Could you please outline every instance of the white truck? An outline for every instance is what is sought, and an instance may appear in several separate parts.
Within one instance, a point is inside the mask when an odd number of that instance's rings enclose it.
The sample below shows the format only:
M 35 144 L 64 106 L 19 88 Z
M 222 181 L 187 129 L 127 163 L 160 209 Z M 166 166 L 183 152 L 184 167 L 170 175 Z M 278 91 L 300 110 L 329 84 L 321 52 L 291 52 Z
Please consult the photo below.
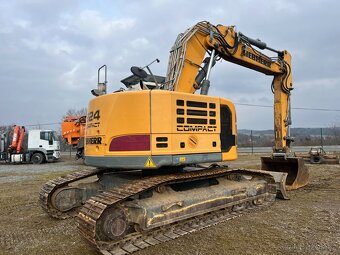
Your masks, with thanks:
M 46 162 L 52 162 L 60 159 L 60 143 L 57 135 L 55 131 L 49 130 L 29 130 L 27 135 L 25 132 L 25 128 L 18 126 L 14 126 L 13 130 L 2 134 L 0 134 L 0 161 L 11 163 L 27 163 L 40 164 Z

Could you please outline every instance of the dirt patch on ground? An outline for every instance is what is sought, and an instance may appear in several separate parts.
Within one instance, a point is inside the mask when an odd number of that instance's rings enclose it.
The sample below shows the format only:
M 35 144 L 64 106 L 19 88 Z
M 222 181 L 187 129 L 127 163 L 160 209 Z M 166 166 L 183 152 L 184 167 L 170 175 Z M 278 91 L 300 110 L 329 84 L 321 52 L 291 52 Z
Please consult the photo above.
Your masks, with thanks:
M 311 175 L 311 180 L 309 185 L 302 189 L 288 193 L 292 199 L 288 201 L 277 200 L 275 204 L 268 209 L 254 212 L 203 230 L 136 253 L 136 255 L 181 254 L 282 254 L 337 254 L 340 249 L 340 165 L 308 165 Z M 83 254 L 94 255 L 99 253 L 91 248 L 78 234 L 73 220 L 71 219 L 61 221 L 52 219 L 43 212 L 37 203 L 39 191 L 42 185 L 48 180 L 67 173 L 87 168 L 79 162 L 67 160 L 62 162 L 37 166 L 33 165 L 0 165 L 0 254 Z M 239 161 L 230 164 L 231 167 L 246 168 L 258 168 L 260 163 L 259 156 L 242 156 Z

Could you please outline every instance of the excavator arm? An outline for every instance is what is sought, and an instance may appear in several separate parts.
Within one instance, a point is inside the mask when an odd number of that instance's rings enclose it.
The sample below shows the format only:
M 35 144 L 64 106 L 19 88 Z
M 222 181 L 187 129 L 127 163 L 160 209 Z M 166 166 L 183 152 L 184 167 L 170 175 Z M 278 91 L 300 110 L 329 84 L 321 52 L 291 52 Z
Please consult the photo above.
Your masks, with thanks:
M 281 51 L 275 50 L 267 46 L 264 42 L 250 38 L 241 33 L 236 31 L 234 26 L 225 26 L 219 25 L 215 26 L 207 22 L 200 22 L 178 36 L 172 50 L 171 48 L 165 87 L 169 90 L 190 93 L 194 93 L 199 89 L 201 94 L 207 95 L 210 85 L 209 77 L 211 69 L 218 60 L 222 59 L 268 75 L 273 76 L 272 89 L 274 96 L 274 134 L 275 142 L 272 157 L 262 158 L 262 167 L 267 170 L 276 171 L 281 171 L 282 169 L 288 173 L 289 187 L 293 188 L 297 188 L 306 184 L 308 179 L 308 172 L 303 165 L 303 161 L 295 157 L 290 147 L 293 140 L 290 136 L 289 127 L 291 124 L 290 95 L 293 88 L 292 83 L 291 56 L 287 50 Z M 254 46 L 262 50 L 266 49 L 277 53 L 276 57 L 269 57 L 253 47 Z

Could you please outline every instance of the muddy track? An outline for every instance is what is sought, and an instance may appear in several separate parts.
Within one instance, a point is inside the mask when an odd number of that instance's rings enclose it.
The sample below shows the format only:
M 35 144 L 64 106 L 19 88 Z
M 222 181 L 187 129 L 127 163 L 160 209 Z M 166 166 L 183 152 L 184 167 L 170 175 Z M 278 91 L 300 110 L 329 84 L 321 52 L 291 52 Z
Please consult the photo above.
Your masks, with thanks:
M 91 198 L 81 207 L 77 217 L 78 228 L 83 237 L 98 248 L 104 255 L 109 254 L 129 254 L 145 248 L 149 246 L 159 244 L 207 227 L 227 220 L 241 214 L 244 211 L 254 210 L 258 205 L 269 205 L 274 202 L 276 195 L 276 185 L 273 177 L 263 171 L 253 170 L 233 170 L 225 168 L 217 168 L 203 171 L 147 177 L 127 184 L 117 188 L 106 191 Z M 119 241 L 105 241 L 100 238 L 97 233 L 97 223 L 101 221 L 101 217 L 105 211 L 114 208 L 129 198 L 146 191 L 155 189 L 160 186 L 181 182 L 211 178 L 225 177 L 229 178 L 236 174 L 245 174 L 264 179 L 267 183 L 267 188 L 263 193 L 241 199 L 236 196 L 220 210 L 197 216 L 192 219 L 190 219 L 156 228 L 146 233 L 136 232 L 129 234 Z
M 267 201 L 260 205 L 255 206 L 250 200 L 244 208 L 235 210 L 238 207 L 231 206 L 223 210 L 198 217 L 154 231 L 145 235 L 134 236 L 117 244 L 114 246 L 109 246 L 99 251 L 104 255 L 128 255 L 152 246 L 158 245 L 201 230 L 227 221 L 241 216 L 247 213 L 250 213 L 264 208 L 270 206 L 273 202 L 276 196 L 272 196 L 272 200 Z
M 41 189 L 39 195 L 39 203 L 42 208 L 48 215 L 57 219 L 64 219 L 72 217 L 75 215 L 75 210 L 71 210 L 67 212 L 62 212 L 53 207 L 51 201 L 51 197 L 54 191 L 71 183 L 82 179 L 97 175 L 104 171 L 97 169 L 92 169 L 90 170 L 86 170 L 75 172 L 71 174 L 51 180 L 45 183 Z

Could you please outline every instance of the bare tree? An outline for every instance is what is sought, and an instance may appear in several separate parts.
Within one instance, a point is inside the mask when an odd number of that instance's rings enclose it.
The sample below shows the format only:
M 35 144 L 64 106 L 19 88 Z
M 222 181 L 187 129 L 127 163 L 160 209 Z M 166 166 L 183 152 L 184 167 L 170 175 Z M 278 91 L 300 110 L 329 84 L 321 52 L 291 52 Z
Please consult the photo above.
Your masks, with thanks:
M 0 126 L 0 134 L 3 133 L 5 133 L 11 131 L 14 125 L 15 124 L 11 125 L 8 125 Z
M 333 143 L 337 145 L 340 144 L 340 127 L 338 125 L 334 124 L 332 126 L 331 124 L 330 130 L 332 137 Z
M 86 107 L 82 107 L 84 108 L 76 109 L 72 108 L 68 110 L 64 116 L 62 117 L 64 118 L 68 116 L 86 116 L 87 114 L 87 109 Z

